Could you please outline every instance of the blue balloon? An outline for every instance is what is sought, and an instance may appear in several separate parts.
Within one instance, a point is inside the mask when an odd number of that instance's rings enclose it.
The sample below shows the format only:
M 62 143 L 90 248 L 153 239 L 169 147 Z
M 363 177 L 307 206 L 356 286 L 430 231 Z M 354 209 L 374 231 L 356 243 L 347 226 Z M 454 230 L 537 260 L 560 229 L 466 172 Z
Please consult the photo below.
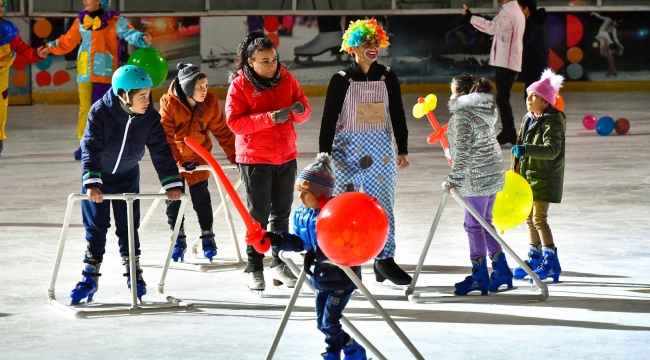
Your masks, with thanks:
M 602 136 L 606 136 L 608 135 L 614 130 L 615 126 L 615 122 L 613 118 L 608 116 L 604 116 L 599 119 L 596 126 L 596 130 L 598 134 Z

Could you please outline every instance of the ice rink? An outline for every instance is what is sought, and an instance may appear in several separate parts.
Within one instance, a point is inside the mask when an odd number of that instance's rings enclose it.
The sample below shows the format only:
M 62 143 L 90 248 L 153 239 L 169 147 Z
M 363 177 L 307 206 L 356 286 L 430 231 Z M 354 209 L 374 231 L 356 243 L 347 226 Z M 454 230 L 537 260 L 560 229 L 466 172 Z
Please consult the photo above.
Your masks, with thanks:
M 484 297 L 455 297 L 444 302 L 410 303 L 402 290 L 376 286 L 371 262 L 363 268 L 363 281 L 425 359 L 649 359 L 650 346 L 650 146 L 649 92 L 568 93 L 564 94 L 567 113 L 566 169 L 563 202 L 550 207 L 549 218 L 563 271 L 558 284 L 549 284 L 550 297 L 545 302 L 512 300 L 513 296 L 534 294 L 527 282 L 516 282 L 516 291 Z M 266 270 L 267 290 L 260 296 L 247 290 L 244 270 L 210 272 L 170 269 L 165 280 L 165 293 L 194 304 L 194 311 L 77 319 L 48 303 L 47 291 L 52 273 L 68 195 L 80 191 L 80 162 L 73 160 L 72 153 L 78 146 L 76 135 L 77 105 L 9 107 L 6 139 L 0 165 L 0 359 L 265 359 L 292 290 L 272 285 L 271 271 Z M 396 262 L 413 273 L 443 193 L 440 186 L 449 169 L 439 144 L 428 145 L 425 138 L 433 130 L 425 119 L 415 120 L 410 113 L 418 95 L 403 95 L 409 125 L 409 168 L 398 172 L 395 207 L 397 240 Z M 433 298 L 453 293 L 453 285 L 470 273 L 468 241 L 463 226 L 463 209 L 453 199 L 448 202 L 415 290 Z M 275 359 L 319 359 L 325 347 L 324 336 L 315 328 L 314 294 L 305 286 L 277 349 Z M 141 235 L 143 275 L 149 287 L 143 306 L 156 307 L 164 302 L 155 295 L 170 238 L 162 203 Z M 361 294 L 355 294 L 343 314 L 389 359 L 413 359 L 412 355 Z M 117 248 L 117 240 L 111 228 L 98 291 L 88 309 L 127 307 L 131 302 Z M 70 290 L 80 281 L 85 244 L 80 209 L 76 204 L 56 286 L 56 299 L 68 303 Z M 299 170 L 315 159 L 324 98 L 310 98 L 314 116 L 308 123 L 298 126 Z M 631 129 L 627 135 L 612 134 L 604 137 L 583 128 L 581 119 L 588 114 L 630 119 Z M 223 216 L 215 222 L 219 260 L 234 259 L 236 254 Z M 503 234 L 503 238 L 523 259 L 528 249 L 528 231 L 524 224 Z M 141 193 L 156 193 L 160 185 L 147 153 L 141 164 Z M 194 210 L 185 216 L 188 239 L 200 234 Z M 450 118 L 445 104 L 449 95 L 440 93 L 436 115 L 443 124 Z M 231 205 L 240 246 L 244 255 L 244 224 Z M 516 119 L 526 112 L 522 94 L 511 97 Z M 210 188 L 215 206 L 220 202 L 214 181 Z M 216 144 L 213 153 L 223 164 L 225 157 Z M 236 170 L 225 170 L 234 182 L 238 177 Z M 143 216 L 152 201 L 143 201 L 141 206 Z M 509 146 L 502 151 L 509 164 Z M 296 194 L 294 208 L 300 203 Z

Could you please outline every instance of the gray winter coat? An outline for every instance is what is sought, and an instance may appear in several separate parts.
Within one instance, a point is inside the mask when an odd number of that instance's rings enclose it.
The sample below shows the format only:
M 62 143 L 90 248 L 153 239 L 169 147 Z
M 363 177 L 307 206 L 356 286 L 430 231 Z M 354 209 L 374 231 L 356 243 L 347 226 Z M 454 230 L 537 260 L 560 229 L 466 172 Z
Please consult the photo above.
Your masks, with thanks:
M 449 122 L 447 135 L 450 143 L 450 151 L 453 163 L 445 184 L 446 188 L 457 188 L 461 195 L 470 197 L 485 196 L 495 194 L 503 189 L 505 180 L 504 164 L 500 146 L 496 138 L 494 126 L 498 119 L 498 114 L 493 95 L 484 93 L 471 93 L 450 101 L 449 106 L 450 112 L 453 114 Z

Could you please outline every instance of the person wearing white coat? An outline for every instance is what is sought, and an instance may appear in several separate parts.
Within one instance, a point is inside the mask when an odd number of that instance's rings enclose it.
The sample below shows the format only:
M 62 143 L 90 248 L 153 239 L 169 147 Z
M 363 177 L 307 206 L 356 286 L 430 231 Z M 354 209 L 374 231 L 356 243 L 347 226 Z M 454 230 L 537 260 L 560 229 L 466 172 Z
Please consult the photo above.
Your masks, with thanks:
M 502 0 L 503 6 L 497 15 L 491 21 L 478 16 L 474 16 L 464 3 L 463 14 L 477 30 L 493 36 L 489 64 L 495 67 L 497 97 L 496 102 L 500 114 L 502 126 L 502 132 L 496 137 L 500 144 L 515 143 L 516 139 L 516 130 L 510 100 L 510 92 L 516 76 L 521 70 L 523 47 L 523 38 L 525 27 L 525 17 L 516 0 Z

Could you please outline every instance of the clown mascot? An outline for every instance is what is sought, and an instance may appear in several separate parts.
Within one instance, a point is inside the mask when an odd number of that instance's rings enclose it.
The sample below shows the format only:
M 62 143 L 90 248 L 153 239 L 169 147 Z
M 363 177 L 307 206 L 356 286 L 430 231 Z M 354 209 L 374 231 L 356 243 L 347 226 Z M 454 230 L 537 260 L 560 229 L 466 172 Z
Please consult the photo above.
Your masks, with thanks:
M 6 0 L 0 1 L 0 91 L 3 95 L 0 99 L 0 154 L 3 149 L 3 142 L 6 138 L 5 127 L 7 116 L 9 84 L 9 74 L 10 68 L 14 61 L 14 57 L 12 51 L 17 53 L 24 57 L 29 62 L 37 62 L 43 59 L 38 57 L 35 49 L 24 43 L 19 34 L 18 28 L 11 22 L 1 18 L 4 14 L 6 6 Z
M 107 11 L 110 7 L 110 0 L 83 0 L 85 9 L 80 12 L 68 32 L 54 41 L 49 42 L 47 46 L 38 52 L 43 57 L 50 53 L 57 55 L 63 55 L 73 50 L 81 41 L 77 61 L 77 77 L 80 105 L 77 131 L 78 139 L 83 137 L 90 106 L 104 95 L 111 86 L 111 76 L 119 65 L 120 46 L 119 39 L 123 38 L 129 43 L 138 47 L 145 47 L 149 45 L 152 39 L 149 35 L 136 30 L 116 11 Z M 80 148 L 73 153 L 76 160 L 81 160 L 81 150 Z
M 384 30 L 375 19 L 352 21 L 343 36 L 341 51 L 345 51 L 355 58 L 352 64 L 332 77 L 327 92 L 321 126 L 319 144 L 320 152 L 332 153 L 336 181 L 335 195 L 346 191 L 359 191 L 362 187 L 364 192 L 377 198 L 387 213 L 390 225 L 389 235 L 383 251 L 375 259 L 374 268 L 376 280 L 382 282 L 387 279 L 398 285 L 408 285 L 412 278 L 395 263 L 395 228 L 393 210 L 397 168 L 403 169 L 409 166 L 407 158 L 408 131 L 399 82 L 394 72 L 376 62 L 380 49 L 389 46 L 388 38 Z M 397 147 L 397 156 L 392 140 L 394 134 Z

